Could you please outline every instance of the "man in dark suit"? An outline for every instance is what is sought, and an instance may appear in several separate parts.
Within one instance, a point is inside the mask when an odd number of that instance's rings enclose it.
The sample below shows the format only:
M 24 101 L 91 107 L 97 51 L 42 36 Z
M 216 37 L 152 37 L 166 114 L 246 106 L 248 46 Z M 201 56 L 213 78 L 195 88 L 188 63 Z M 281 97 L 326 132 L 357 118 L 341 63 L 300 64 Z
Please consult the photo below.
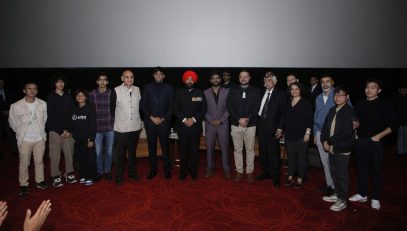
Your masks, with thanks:
M 286 103 L 287 101 L 286 92 L 275 87 L 277 80 L 276 76 L 271 72 L 266 72 L 264 79 L 265 90 L 258 113 L 259 118 L 257 122 L 259 143 L 259 157 L 262 170 L 262 174 L 256 177 L 259 180 L 264 180 L 271 177 L 275 186 L 280 186 L 280 147 L 279 140 L 282 136 L 286 109 Z
M 222 154 L 222 162 L 225 178 L 229 179 L 231 177 L 230 173 L 229 156 L 229 114 L 226 106 L 229 88 L 224 88 L 220 87 L 221 79 L 219 72 L 213 72 L 210 78 L 210 82 L 212 86 L 204 91 L 205 96 L 207 104 L 207 112 L 205 115 L 205 126 L 207 154 L 207 164 L 206 177 L 208 178 L 214 176 L 214 148 L 216 141 L 216 137 L 218 137 L 219 144 Z
M 203 91 L 194 87 L 195 83 L 199 80 L 197 74 L 193 71 L 188 70 L 184 73 L 182 78 L 185 88 L 178 89 L 175 94 L 174 107 L 173 106 L 174 113 L 177 119 L 177 122 L 181 148 L 181 166 L 179 178 L 182 182 L 189 173 L 194 181 L 198 179 L 199 148 L 200 137 L 202 130 L 202 120 L 206 112 L 206 103 Z
M 147 178 L 152 179 L 157 175 L 157 137 L 159 139 L 162 150 L 162 155 L 164 163 L 164 174 L 166 179 L 171 179 L 171 162 L 169 154 L 169 130 L 172 112 L 173 87 L 168 84 L 164 83 L 165 75 L 160 67 L 156 67 L 153 71 L 154 82 L 146 85 L 142 97 L 140 106 L 144 116 L 144 123 L 147 135 L 150 166 L 150 172 Z
M 9 144 L 10 148 L 14 155 L 18 155 L 19 153 L 17 147 L 17 145 L 15 135 L 9 126 L 8 119 L 9 110 L 11 103 L 14 103 L 15 99 L 11 93 L 11 91 L 7 91 L 5 87 L 5 83 L 4 79 L 0 78 L 0 157 L 2 157 L 4 149 L 5 140 L 5 136 Z
M 315 102 L 315 98 L 316 99 L 318 95 L 322 93 L 322 89 L 318 79 L 316 76 L 311 76 L 310 79 L 310 85 L 311 85 L 310 89 L 310 93 L 312 97 L 311 100 L 314 106 Z

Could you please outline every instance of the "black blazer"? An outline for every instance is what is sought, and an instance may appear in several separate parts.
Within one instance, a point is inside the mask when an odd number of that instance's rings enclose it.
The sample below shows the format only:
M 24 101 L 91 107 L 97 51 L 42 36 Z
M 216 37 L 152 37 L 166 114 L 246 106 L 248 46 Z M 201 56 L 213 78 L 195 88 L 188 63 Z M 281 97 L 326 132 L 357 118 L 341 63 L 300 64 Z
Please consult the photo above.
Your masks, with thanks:
M 265 130 L 267 134 L 271 135 L 275 134 L 277 129 L 284 130 L 286 115 L 286 111 L 287 99 L 285 91 L 278 88 L 274 88 L 269 101 L 266 115 L 266 119 L 259 118 L 259 122 L 262 125 L 258 128 Z M 266 91 L 265 89 L 260 98 L 260 102 Z
M 202 132 L 202 120 L 206 112 L 206 102 L 203 91 L 195 88 L 191 91 L 186 88 L 181 88 L 175 92 L 173 108 L 174 113 L 177 119 L 177 123 L 178 131 L 189 133 L 198 132 Z M 181 121 L 185 118 L 189 118 L 194 117 L 196 121 L 191 127 L 188 127 Z
M 230 89 L 229 94 L 227 100 L 227 109 L 229 113 L 229 117 L 232 125 L 238 126 L 240 117 L 240 111 L 239 113 L 241 98 L 242 98 L 243 90 L 239 85 L 235 87 Z M 257 119 L 257 114 L 259 109 L 260 103 L 261 97 L 260 99 L 259 91 L 256 87 L 249 85 L 247 89 L 246 88 L 247 107 L 249 120 L 248 127 L 255 126 Z
M 169 125 L 171 120 L 172 112 L 173 91 L 173 87 L 168 84 L 164 83 L 160 84 L 160 85 L 154 82 L 146 85 L 142 96 L 140 104 L 140 108 L 144 116 L 144 121 L 145 125 L 153 125 L 153 124 L 149 117 L 151 116 L 164 118 L 163 125 Z M 159 90 L 160 97 L 157 96 L 158 92 Z

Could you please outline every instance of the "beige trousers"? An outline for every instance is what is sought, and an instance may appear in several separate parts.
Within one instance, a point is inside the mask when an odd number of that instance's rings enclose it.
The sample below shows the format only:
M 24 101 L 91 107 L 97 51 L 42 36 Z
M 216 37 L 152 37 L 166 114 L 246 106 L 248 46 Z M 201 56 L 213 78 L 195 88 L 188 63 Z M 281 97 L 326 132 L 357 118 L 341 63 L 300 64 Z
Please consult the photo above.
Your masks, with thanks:
M 62 172 L 59 170 L 61 155 L 61 149 L 63 153 L 65 160 L 65 169 L 64 176 L 66 177 L 68 173 L 74 172 L 73 162 L 74 148 L 74 141 L 72 137 L 65 138 L 61 138 L 59 134 L 55 132 L 51 131 L 49 134 L 49 153 L 50 161 L 51 177 L 60 176 Z
M 23 141 L 18 147 L 19 151 L 19 180 L 20 186 L 29 186 L 29 168 L 31 160 L 31 154 L 33 155 L 35 170 L 35 179 L 36 183 L 40 183 L 40 182 L 44 181 L 44 165 L 43 160 L 45 148 L 45 141 L 40 139 L 40 141 L 32 142 Z
M 244 173 L 243 156 L 243 147 L 245 147 L 246 155 L 246 173 L 253 173 L 254 167 L 254 159 L 255 155 L 254 146 L 255 140 L 256 126 L 247 127 L 240 127 L 232 125 L 231 128 L 231 134 L 233 142 L 234 148 L 234 159 L 237 173 Z

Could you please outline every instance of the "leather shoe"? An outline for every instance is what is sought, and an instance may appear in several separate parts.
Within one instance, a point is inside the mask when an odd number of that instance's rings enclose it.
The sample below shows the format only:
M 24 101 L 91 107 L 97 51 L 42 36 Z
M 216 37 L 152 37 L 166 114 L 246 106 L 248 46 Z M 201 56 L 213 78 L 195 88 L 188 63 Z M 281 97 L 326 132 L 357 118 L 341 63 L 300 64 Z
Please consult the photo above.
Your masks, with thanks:
M 110 181 L 111 179 L 112 181 L 112 177 L 111 173 L 106 173 L 105 175 L 105 179 Z
M 121 179 L 116 179 L 116 180 L 115 184 L 116 182 L 116 186 L 119 186 L 123 185 L 123 180 Z
M 273 179 L 273 184 L 275 187 L 279 187 L 281 184 L 280 185 L 280 180 L 278 179 Z
M 195 174 L 194 173 L 191 177 L 193 181 L 197 181 L 198 180 L 198 176 Z
M 171 171 L 165 171 L 165 179 L 171 179 Z
M 186 175 L 184 174 L 180 174 L 179 176 L 179 180 L 182 181 L 184 181 L 186 177 Z
M 137 174 L 133 174 L 135 175 L 130 175 L 129 177 L 134 180 L 137 181 L 139 180 L 139 178 Z
M 257 180 L 262 181 L 268 179 L 270 179 L 271 178 L 269 174 L 261 173 L 263 174 L 258 175 L 256 178 Z
M 147 179 L 151 180 L 152 179 L 156 176 L 157 172 L 155 171 L 150 171 L 149 176 L 148 174 Z

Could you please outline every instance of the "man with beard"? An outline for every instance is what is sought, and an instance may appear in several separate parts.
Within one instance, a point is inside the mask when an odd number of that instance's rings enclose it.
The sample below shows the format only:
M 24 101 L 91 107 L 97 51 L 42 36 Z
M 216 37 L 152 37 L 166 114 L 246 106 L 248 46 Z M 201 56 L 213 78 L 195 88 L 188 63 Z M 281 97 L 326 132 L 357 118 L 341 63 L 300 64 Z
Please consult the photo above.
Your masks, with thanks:
M 198 80 L 198 76 L 194 71 L 188 70 L 182 75 L 182 80 L 185 85 L 185 88 L 178 89 L 175 94 L 174 109 L 174 113 L 177 119 L 178 130 L 180 139 L 181 151 L 181 166 L 179 180 L 183 181 L 189 173 L 194 181 L 198 179 L 199 148 L 199 142 L 202 129 L 202 120 L 206 112 L 206 101 L 202 90 L 195 88 L 195 84 Z
M 229 150 L 229 124 L 228 120 L 229 118 L 229 114 L 227 110 L 226 105 L 229 89 L 220 87 L 221 80 L 219 72 L 213 72 L 210 78 L 210 82 L 212 86 L 204 91 L 205 96 L 207 104 L 207 112 L 205 115 L 205 124 L 207 155 L 207 164 L 206 177 L 209 178 L 214 175 L 214 148 L 216 141 L 216 135 L 218 138 L 219 145 L 222 153 L 222 162 L 224 173 L 225 178 L 228 179 L 231 177 L 230 173 L 229 158 L 228 160 Z
M 141 102 L 140 106 L 144 116 L 144 123 L 146 131 L 148 143 L 150 166 L 150 172 L 147 178 L 152 179 L 157 175 L 157 139 L 158 137 L 162 150 L 162 155 L 164 163 L 164 171 L 165 179 L 171 179 L 171 161 L 169 155 L 169 130 L 172 112 L 173 87 L 166 83 L 164 83 L 165 75 L 160 67 L 156 67 L 153 71 L 154 82 L 146 85 Z
M 254 172 L 254 161 L 255 153 L 254 148 L 256 129 L 257 113 L 259 109 L 260 95 L 259 90 L 255 87 L 249 84 L 251 78 L 250 73 L 246 70 L 242 70 L 239 74 L 239 79 L 240 85 L 230 90 L 227 101 L 227 108 L 230 116 L 231 126 L 231 132 L 234 148 L 234 158 L 237 172 L 234 180 L 238 182 L 242 181 L 244 176 L 243 147 L 246 149 L 246 166 L 247 182 L 254 182 L 253 170 Z

